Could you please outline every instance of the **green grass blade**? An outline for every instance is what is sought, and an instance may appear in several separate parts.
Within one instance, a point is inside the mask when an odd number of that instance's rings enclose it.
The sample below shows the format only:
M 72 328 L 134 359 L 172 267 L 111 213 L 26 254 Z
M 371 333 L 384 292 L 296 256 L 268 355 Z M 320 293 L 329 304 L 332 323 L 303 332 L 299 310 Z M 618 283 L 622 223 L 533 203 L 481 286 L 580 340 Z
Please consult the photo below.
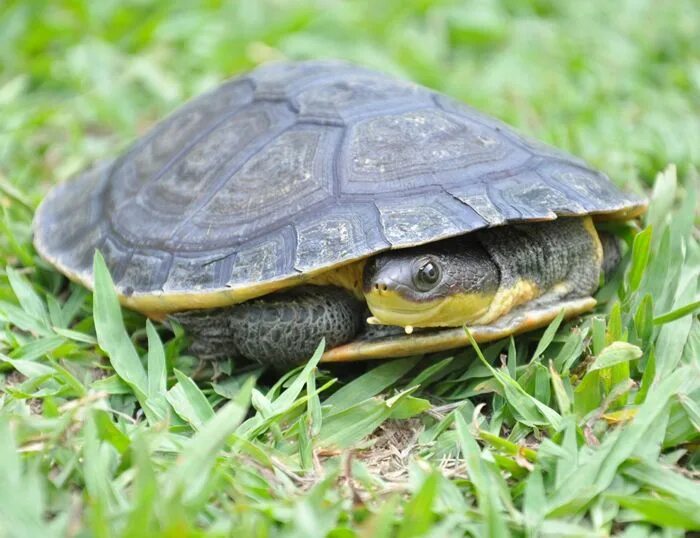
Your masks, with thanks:
M 564 317 L 564 311 L 563 308 L 551 323 L 550 323 L 540 339 L 533 355 L 533 360 L 538 360 L 552 342 L 559 328 Z
M 648 461 L 640 461 L 627 464 L 622 471 L 624 475 L 635 480 L 641 484 L 663 493 L 674 496 L 681 499 L 686 499 L 695 505 L 694 512 L 700 512 L 700 497 L 698 497 L 698 481 L 686 477 L 675 471 L 656 462 Z
M 484 519 L 484 531 L 482 535 L 497 538 L 510 536 L 510 532 L 506 524 L 504 517 L 499 508 L 500 503 L 494 482 L 482 460 L 481 452 L 475 440 L 469 431 L 466 423 L 461 415 L 457 414 L 455 418 L 460 448 L 478 501 L 479 507 Z
M 696 531 L 700 530 L 700 514 L 695 504 L 685 499 L 669 499 L 638 495 L 633 496 L 609 495 L 608 498 L 614 500 L 624 507 L 632 510 L 640 515 L 646 521 L 662 527 Z
M 420 488 L 406 505 L 403 521 L 397 533 L 397 538 L 411 538 L 425 536 L 429 531 L 435 518 L 433 511 L 433 506 L 437 493 L 440 475 L 437 473 L 431 473 L 424 480 Z
M 47 327 L 51 325 L 49 319 L 48 311 L 44 302 L 35 291 L 29 282 L 11 267 L 7 266 L 6 270 L 10 284 L 14 293 L 22 308 L 27 314 Z
M 375 396 L 395 383 L 417 364 L 419 357 L 400 359 L 382 364 L 359 376 L 324 400 L 323 404 L 332 406 L 340 410 L 347 408 Z M 413 382 L 410 386 L 416 385 Z
M 46 498 L 43 482 L 40 478 L 39 469 L 32 467 L 28 468 L 21 460 L 10 424 L 6 417 L 0 417 L 0 532 L 6 536 L 24 536 L 28 537 L 39 536 L 60 536 L 45 523 Z
M 619 364 L 628 362 L 639 359 L 642 355 L 642 350 L 637 346 L 624 342 L 617 341 L 612 343 L 602 350 L 588 370 L 590 372 L 610 368 Z
M 636 291 L 639 287 L 646 268 L 649 261 L 652 235 L 652 228 L 648 227 L 635 236 L 632 252 L 632 263 L 629 274 L 628 280 L 631 291 Z
M 198 488 L 204 487 L 206 483 L 205 479 L 209 471 L 213 467 L 218 451 L 223 448 L 228 438 L 239 426 L 246 414 L 249 404 L 253 382 L 251 378 L 241 390 L 235 399 L 231 400 L 215 413 L 187 443 L 176 466 L 170 471 L 170 494 L 173 499 L 179 498 L 185 494 L 195 498 L 198 494 Z
M 320 433 L 322 425 L 322 411 L 320 398 L 316 389 L 316 369 L 309 370 L 306 386 L 307 392 L 307 425 L 308 425 L 311 438 L 316 437 Z
M 562 426 L 561 417 L 558 413 L 541 402 L 526 392 L 518 382 L 510 377 L 502 371 L 494 368 L 488 363 L 468 330 L 467 334 L 482 363 L 486 366 L 503 389 L 505 398 L 509 403 L 513 412 L 521 422 L 528 425 L 535 426 L 550 426 L 557 430 Z
M 525 482 L 525 486 L 523 498 L 523 514 L 525 521 L 525 525 L 529 532 L 530 536 L 537 536 L 545 516 L 547 503 L 542 475 L 541 471 L 536 468 L 529 475 Z
M 302 370 L 295 379 L 289 386 L 273 403 L 273 409 L 275 413 L 280 413 L 287 409 L 292 405 L 299 395 L 309 377 L 311 371 L 315 369 L 323 354 L 325 347 L 325 340 L 321 340 L 314 353 Z
M 167 371 L 165 353 L 161 340 L 156 330 L 150 320 L 147 320 L 146 327 L 148 342 L 147 372 L 148 382 L 148 394 L 149 398 L 161 396 L 166 393 Z
M 390 400 L 384 400 L 380 398 L 371 398 L 323 418 L 323 425 L 318 439 L 321 446 L 332 447 L 345 447 L 350 446 L 375 431 L 378 426 L 393 414 L 400 405 L 416 388 L 401 392 Z M 425 409 L 421 405 L 416 412 L 421 412 Z
M 140 400 L 144 400 L 148 390 L 148 383 L 147 376 L 140 359 L 125 329 L 122 318 L 121 310 L 111 277 L 101 254 L 96 251 L 93 268 L 95 281 L 94 300 L 94 312 L 95 328 L 99 345 L 108 355 L 116 373 L 130 385 Z
M 215 415 L 214 411 L 205 396 L 197 386 L 193 380 L 175 368 L 174 372 L 178 382 L 166 393 L 166 399 L 181 418 L 190 423 L 197 431 Z
M 679 319 L 689 315 L 699 310 L 700 310 L 700 300 L 688 304 L 667 313 L 654 318 L 652 322 L 656 325 L 662 325 Z

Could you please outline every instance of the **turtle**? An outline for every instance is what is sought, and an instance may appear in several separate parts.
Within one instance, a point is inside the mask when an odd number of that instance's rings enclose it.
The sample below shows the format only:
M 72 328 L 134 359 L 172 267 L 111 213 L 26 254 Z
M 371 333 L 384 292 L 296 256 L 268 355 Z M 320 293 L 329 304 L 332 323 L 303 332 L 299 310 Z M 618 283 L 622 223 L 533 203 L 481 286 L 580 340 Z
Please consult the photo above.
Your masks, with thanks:
M 180 322 L 190 337 L 192 352 L 205 359 L 242 358 L 279 366 L 297 363 L 309 357 L 323 338 L 326 345 L 322 360 L 335 361 L 398 357 L 459 348 L 469 342 L 466 326 L 475 342 L 486 342 L 545 326 L 561 312 L 571 318 L 593 308 L 595 291 L 620 258 L 618 239 L 600 229 L 603 221 L 635 219 L 648 207 L 645 197 L 621 191 L 603 174 L 575 156 L 527 137 L 496 119 L 432 89 L 337 59 L 268 63 L 229 80 L 181 106 L 115 158 L 96 165 L 52 189 L 37 209 L 33 225 L 34 243 L 39 254 L 66 276 L 91 288 L 94 284 L 93 257 L 99 249 L 112 275 L 121 303 L 150 317 Z

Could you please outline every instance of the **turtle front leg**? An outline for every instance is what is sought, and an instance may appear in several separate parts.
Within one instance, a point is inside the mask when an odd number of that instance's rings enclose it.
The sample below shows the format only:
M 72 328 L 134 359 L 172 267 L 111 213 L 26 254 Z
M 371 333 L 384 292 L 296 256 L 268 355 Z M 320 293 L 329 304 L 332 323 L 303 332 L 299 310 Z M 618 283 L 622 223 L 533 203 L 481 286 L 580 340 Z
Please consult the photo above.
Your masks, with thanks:
M 229 357 L 243 357 L 264 364 L 283 366 L 302 362 L 312 355 L 321 339 L 325 338 L 327 349 L 351 341 L 363 326 L 366 306 L 349 292 L 339 287 L 307 285 L 294 288 L 228 307 L 178 313 L 171 316 L 181 323 L 192 339 L 191 351 L 203 359 L 218 359 Z

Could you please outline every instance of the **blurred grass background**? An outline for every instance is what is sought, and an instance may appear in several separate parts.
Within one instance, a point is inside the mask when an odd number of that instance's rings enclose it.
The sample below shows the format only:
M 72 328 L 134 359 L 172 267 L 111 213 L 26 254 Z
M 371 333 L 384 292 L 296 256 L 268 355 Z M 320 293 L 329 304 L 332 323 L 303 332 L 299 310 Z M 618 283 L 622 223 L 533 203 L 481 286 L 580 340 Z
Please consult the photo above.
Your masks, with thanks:
M 0 3 L 0 211 L 0 299 L 0 536 L 458 536 L 683 536 L 686 529 L 700 530 L 698 442 L 700 427 L 700 323 L 697 316 L 700 267 L 696 169 L 700 161 L 700 4 L 695 0 L 639 0 L 568 2 L 549 0 L 295 1 L 5 0 Z M 266 60 L 341 57 L 426 84 L 465 101 L 538 138 L 579 155 L 629 189 L 654 194 L 646 231 L 629 240 L 628 268 L 603 289 L 597 315 L 487 347 L 483 363 L 472 350 L 435 358 L 303 371 L 281 380 L 232 361 L 208 370 L 187 354 L 182 334 L 125 311 L 125 327 L 105 276 L 96 300 L 115 307 L 95 314 L 90 294 L 64 280 L 37 258 L 31 246 L 31 212 L 48 189 L 96 160 L 115 154 L 184 100 Z M 116 342 L 96 341 L 101 330 L 117 336 Z

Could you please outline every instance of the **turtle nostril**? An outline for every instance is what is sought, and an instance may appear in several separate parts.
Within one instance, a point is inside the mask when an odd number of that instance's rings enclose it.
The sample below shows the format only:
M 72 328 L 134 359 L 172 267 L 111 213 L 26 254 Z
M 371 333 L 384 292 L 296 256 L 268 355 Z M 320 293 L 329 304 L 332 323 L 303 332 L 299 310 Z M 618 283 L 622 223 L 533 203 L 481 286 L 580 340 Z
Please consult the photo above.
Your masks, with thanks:
M 376 292 L 383 293 L 387 291 L 388 290 L 388 286 L 386 283 L 382 282 L 376 282 L 373 287 Z

